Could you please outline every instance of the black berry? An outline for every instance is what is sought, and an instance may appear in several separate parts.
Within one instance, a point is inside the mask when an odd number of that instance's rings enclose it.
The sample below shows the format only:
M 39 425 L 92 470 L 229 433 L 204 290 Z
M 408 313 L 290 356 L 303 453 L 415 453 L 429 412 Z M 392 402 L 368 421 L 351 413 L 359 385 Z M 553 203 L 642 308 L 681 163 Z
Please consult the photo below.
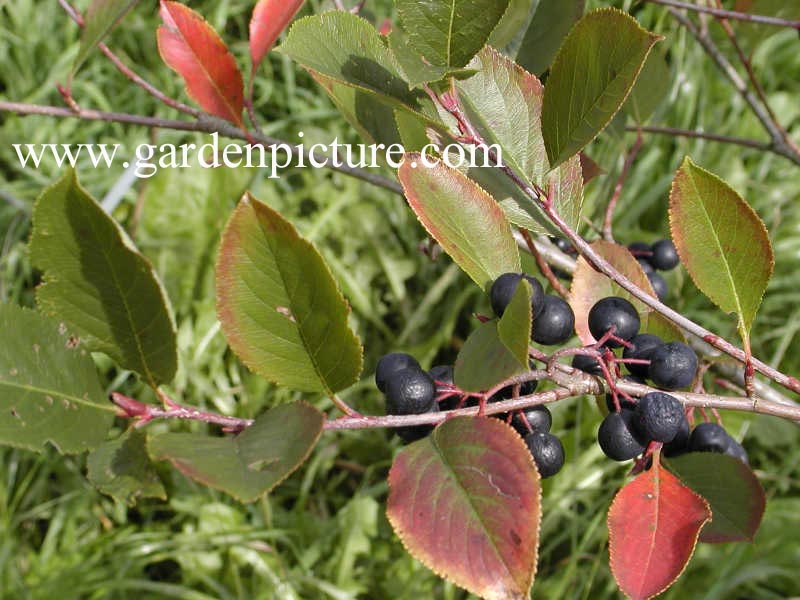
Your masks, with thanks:
M 399 427 L 395 429 L 395 432 L 402 441 L 407 444 L 422 439 L 427 436 L 433 431 L 434 427 L 433 425 L 415 425 L 409 426 Z M 426 412 L 438 412 L 439 408 L 437 403 L 433 402 L 431 409 Z
M 640 326 L 640 318 L 634 306 L 627 300 L 620 297 L 612 296 L 601 299 L 590 309 L 588 317 L 589 329 L 597 341 L 613 328 L 613 335 L 624 340 L 629 340 L 637 334 Z M 614 340 L 609 340 L 604 344 L 609 347 L 618 347 L 622 344 Z
M 597 359 L 591 356 L 578 354 L 572 358 L 572 367 L 581 371 L 594 375 L 602 375 L 602 369 Z
M 679 401 L 671 395 L 659 392 L 650 392 L 641 397 L 636 407 L 636 426 L 641 438 L 652 441 L 667 443 L 674 439 L 686 419 L 683 407 Z
M 691 384 L 697 371 L 697 356 L 689 346 L 681 342 L 670 342 L 652 350 L 649 357 L 651 362 L 648 371 L 648 376 L 656 386 L 663 389 L 672 390 L 683 388 Z
M 381 392 L 385 392 L 388 381 L 395 372 L 411 367 L 419 368 L 419 364 L 413 356 L 403 353 L 391 353 L 385 355 L 380 358 L 377 364 L 375 374 L 375 381 L 378 388 Z
M 636 241 L 628 245 L 628 249 L 635 258 L 639 259 L 643 259 L 648 262 L 652 253 L 651 246 L 645 242 L 641 241 Z
M 729 446 L 725 453 L 726 454 L 734 457 L 747 464 L 749 463 L 749 459 L 746 451 L 742 445 L 735 440 L 736 439 L 731 438 Z
M 568 240 L 559 237 L 551 236 L 550 241 L 560 250 L 566 254 L 572 254 L 576 252 L 572 244 Z
M 551 413 L 545 405 L 540 405 L 516 412 L 512 421 L 512 425 L 518 433 L 524 437 L 532 431 L 545 433 L 549 431 L 552 425 L 552 417 Z
M 728 450 L 733 439 L 727 433 L 722 426 L 716 423 L 706 422 L 697 425 L 691 433 L 689 441 L 689 450 L 693 452 L 709 452 L 726 453 Z
M 574 327 L 574 314 L 569 304 L 559 297 L 548 294 L 544 296 L 543 310 L 534 320 L 532 330 L 532 338 L 535 342 L 546 345 L 553 345 L 562 343 L 571 337 Z
M 559 438 L 549 433 L 533 432 L 524 436 L 524 440 L 530 451 L 535 462 L 541 478 L 547 478 L 556 474 L 563 467 L 565 456 L 563 446 Z
M 445 384 L 454 385 L 454 367 L 450 365 L 438 365 L 431 368 L 428 372 L 432 379 Z
M 649 360 L 651 354 L 654 349 L 664 344 L 663 340 L 659 337 L 652 334 L 643 333 L 636 335 L 629 340 L 630 346 L 625 348 L 623 352 L 623 359 L 628 359 Z M 640 363 L 624 363 L 630 373 L 639 377 L 646 378 L 648 374 L 649 365 Z
M 386 386 L 386 404 L 387 414 L 400 415 L 420 414 L 430 411 L 435 403 L 435 395 L 436 389 L 433 379 L 424 371 L 419 368 L 410 367 L 393 373 Z
M 690 429 L 688 421 L 689 420 L 683 419 L 679 429 L 672 441 L 671 441 L 663 445 L 663 454 L 667 457 L 674 457 L 688 452 L 689 448 Z
M 649 276 L 655 273 L 655 269 L 649 261 L 644 258 L 639 257 L 641 258 L 637 258 L 637 261 L 642 268 L 645 274 Z
M 667 239 L 656 241 L 652 246 L 652 255 L 649 260 L 655 268 L 659 270 L 670 270 L 676 267 L 679 263 L 679 257 L 676 249 L 671 240 Z
M 516 290 L 517 286 L 523 277 L 530 283 L 531 289 L 531 305 L 533 319 L 540 313 L 543 307 L 544 291 L 541 284 L 538 280 L 531 276 L 518 273 L 505 273 L 496 279 L 493 284 L 490 291 L 490 300 L 493 311 L 498 317 L 502 315 L 512 298 Z
M 662 301 L 665 299 L 668 293 L 668 286 L 666 280 L 659 274 L 655 272 L 647 274 L 648 279 L 658 299 Z
M 644 451 L 644 447 L 634 436 L 633 430 L 634 412 L 624 408 L 621 412 L 611 412 L 603 420 L 598 431 L 598 442 L 604 454 L 613 460 L 620 461 L 625 461 L 635 457 Z

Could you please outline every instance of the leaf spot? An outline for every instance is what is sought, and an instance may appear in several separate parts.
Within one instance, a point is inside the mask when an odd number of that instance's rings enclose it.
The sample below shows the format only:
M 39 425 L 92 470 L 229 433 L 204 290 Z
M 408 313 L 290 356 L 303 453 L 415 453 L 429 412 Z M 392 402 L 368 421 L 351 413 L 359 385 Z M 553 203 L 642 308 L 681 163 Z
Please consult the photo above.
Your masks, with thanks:
M 291 310 L 287 307 L 281 306 L 277 306 L 275 310 L 279 313 L 288 318 L 291 322 L 296 322 L 295 318 L 292 313 Z

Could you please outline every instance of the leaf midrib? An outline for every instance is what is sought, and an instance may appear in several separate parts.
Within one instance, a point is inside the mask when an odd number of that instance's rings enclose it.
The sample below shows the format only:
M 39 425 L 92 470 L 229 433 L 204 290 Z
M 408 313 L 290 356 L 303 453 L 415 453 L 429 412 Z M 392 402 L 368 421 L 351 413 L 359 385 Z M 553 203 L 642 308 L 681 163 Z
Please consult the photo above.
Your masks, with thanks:
M 17 390 L 23 390 L 27 392 L 40 394 L 48 396 L 64 398 L 92 409 L 101 410 L 112 412 L 117 412 L 114 407 L 103 404 L 96 404 L 83 398 L 59 391 L 15 382 L 6 380 L 0 380 L 0 388 L 5 387 L 11 388 Z

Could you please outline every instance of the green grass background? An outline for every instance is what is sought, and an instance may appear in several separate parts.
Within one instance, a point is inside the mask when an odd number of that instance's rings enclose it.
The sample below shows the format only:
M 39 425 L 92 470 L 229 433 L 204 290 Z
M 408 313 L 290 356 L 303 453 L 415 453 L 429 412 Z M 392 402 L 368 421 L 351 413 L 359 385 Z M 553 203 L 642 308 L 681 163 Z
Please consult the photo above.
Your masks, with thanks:
M 385 431 L 325 433 L 307 464 L 261 502 L 244 506 L 165 467 L 160 471 L 170 496 L 168 501 L 145 500 L 130 508 L 96 492 L 85 478 L 85 458 L 0 450 L 0 598 L 42 600 L 163 598 L 241 600 L 462 599 L 469 595 L 434 576 L 405 552 L 384 516 L 387 471 L 400 444 Z M 417 250 L 425 234 L 401 198 L 340 175 L 305 169 L 287 170 L 279 181 L 256 170 L 166 170 L 132 188 L 114 214 L 154 263 L 169 290 L 178 318 L 181 368 L 169 392 L 186 403 L 247 417 L 300 395 L 275 388 L 247 372 L 228 351 L 215 321 L 212 291 L 214 253 L 221 227 L 244 188 L 279 210 L 322 250 L 353 309 L 352 322 L 365 344 L 365 368 L 361 382 L 342 395 L 361 412 L 382 414 L 382 401 L 370 380 L 378 356 L 393 349 L 413 352 L 425 366 L 451 361 L 473 326 L 472 311 L 489 311 L 486 297 L 444 257 L 432 262 Z M 800 244 L 800 169 L 782 158 L 753 150 L 694 140 L 649 135 L 624 187 L 615 224 L 618 239 L 651 241 L 666 234 L 666 199 L 672 175 L 685 155 L 728 180 L 756 209 L 768 227 L 776 253 L 776 269 L 753 332 L 755 354 L 788 373 L 800 374 L 800 289 L 796 273 Z M 771 419 L 725 414 L 725 425 L 746 446 L 770 500 L 756 543 L 701 547 L 667 598 L 776 599 L 800 595 L 800 497 L 798 433 L 796 427 Z M 534 596 L 541 598 L 597 599 L 620 597 L 609 573 L 605 516 L 611 498 L 626 478 L 627 468 L 603 458 L 594 438 L 600 416 L 591 398 L 562 401 L 554 410 L 554 429 L 567 449 L 567 465 L 558 476 L 545 482 L 540 557 Z M 147 131 L 139 127 L 1 114 L 0 119 L 0 301 L 32 305 L 36 279 L 26 253 L 32 203 L 43 187 L 60 175 L 54 165 L 23 171 L 16 162 L 10 143 L 121 142 L 129 149 L 148 141 L 204 143 L 201 137 L 183 133 Z M 79 30 L 50 0 L 0 0 L 0 99 L 61 105 L 55 84 L 65 81 L 78 48 Z M 700 49 L 660 8 L 650 6 L 633 10 L 643 25 L 664 34 L 674 82 L 652 122 L 765 140 L 763 130 Z M 359 140 L 308 76 L 283 56 L 270 55 L 256 81 L 256 109 L 266 132 L 292 139 L 302 130 L 306 141 Z M 782 123 L 800 137 L 800 45 L 796 31 L 778 32 L 757 47 L 753 64 Z M 95 52 L 76 77 L 73 94 L 85 107 L 175 118 L 176 114 L 124 79 L 104 57 Z M 161 63 L 155 47 L 156 5 L 143 1 L 107 39 L 114 50 L 147 79 L 171 95 L 187 100 L 177 77 Z M 203 0 L 190 3 L 222 33 L 242 65 L 247 65 L 246 31 L 252 0 Z M 735 319 L 714 309 L 681 270 L 669 274 L 670 304 L 710 329 L 735 339 Z M 605 133 L 588 151 L 608 173 L 587 186 L 588 216 L 597 224 L 633 135 L 621 140 Z M 97 362 L 108 386 L 148 400 L 149 394 L 133 377 L 100 357 Z M 79 169 L 82 182 L 100 199 L 122 174 L 119 166 L 111 170 Z M 378 21 L 392 13 L 388 3 L 369 1 L 366 12 Z M 312 0 L 303 11 L 320 11 L 328 6 Z M 710 25 L 713 34 L 729 52 L 718 26 Z M 311 398 L 320 408 L 331 408 L 325 399 Z

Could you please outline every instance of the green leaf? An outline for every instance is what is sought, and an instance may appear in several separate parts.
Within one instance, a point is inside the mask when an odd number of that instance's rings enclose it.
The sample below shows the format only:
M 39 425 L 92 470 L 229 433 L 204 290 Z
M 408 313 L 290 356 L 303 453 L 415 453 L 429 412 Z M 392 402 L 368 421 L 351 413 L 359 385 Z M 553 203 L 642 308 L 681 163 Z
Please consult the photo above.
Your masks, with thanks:
M 166 492 L 146 451 L 146 435 L 134 429 L 129 429 L 117 439 L 105 442 L 87 457 L 88 478 L 97 489 L 121 502 L 133 505 L 137 498 L 151 498 L 166 499 Z
M 397 105 L 407 105 L 417 110 L 428 99 L 422 91 L 410 91 L 393 54 L 372 24 L 362 18 L 345 11 L 330 11 L 319 15 L 302 18 L 294 22 L 285 41 L 275 50 L 288 56 L 306 68 L 329 78 L 373 93 Z
M 447 75 L 449 69 L 445 66 L 428 64 L 411 45 L 408 37 L 402 29 L 395 28 L 388 35 L 389 46 L 399 65 L 408 84 L 413 87 L 426 83 L 439 81 Z
M 608 296 L 618 296 L 629 300 L 639 312 L 641 322 L 640 331 L 657 335 L 666 341 L 685 341 L 682 331 L 664 317 L 639 300 L 608 277 L 594 269 L 584 257 L 579 257 L 574 271 L 569 301 L 575 315 L 575 329 L 584 346 L 596 342 L 589 329 L 588 322 L 588 313 L 597 301 Z M 594 251 L 608 262 L 618 271 L 643 290 L 652 296 L 656 296 L 648 279 L 641 266 L 626 247 L 599 239 L 591 244 Z
M 510 0 L 508 7 L 500 21 L 492 32 L 487 42 L 489 46 L 502 49 L 512 43 L 521 33 L 523 28 L 528 22 L 530 14 L 535 10 L 540 0 Z
M 663 53 L 654 51 L 649 54 L 641 71 L 623 107 L 624 111 L 629 114 L 638 124 L 644 124 L 650 117 L 661 102 L 667 97 L 672 85 L 672 76 Z
M 701 531 L 700 541 L 716 543 L 738 541 L 753 541 L 762 519 L 766 504 L 765 493 L 758 480 L 748 465 L 734 457 L 716 453 L 689 453 L 666 461 L 667 467 L 677 475 L 683 483 L 707 500 L 711 507 L 712 519 Z
M 84 16 L 84 27 L 80 47 L 73 66 L 72 72 L 74 75 L 94 48 L 127 13 L 137 4 L 139 0 L 92 0 Z
M 229 494 L 243 502 L 252 502 L 270 491 L 299 467 L 308 457 L 322 430 L 324 415 L 306 403 L 300 402 L 275 407 L 258 417 L 252 425 L 236 436 L 217 437 L 188 433 L 167 433 L 148 437 L 148 450 L 154 460 L 168 460 L 185 475 L 201 483 Z
M 523 279 L 518 286 L 502 316 L 497 323 L 498 336 L 501 341 L 523 367 L 528 364 L 528 351 L 530 342 L 532 315 L 531 297 L 532 293 L 530 283 Z
M 521 600 L 528 597 L 535 573 L 541 512 L 541 489 L 539 477 L 530 453 L 519 435 L 497 419 L 482 417 L 457 417 L 445 421 L 429 436 L 406 447 L 398 453 L 390 470 L 387 515 L 392 526 L 409 552 L 439 575 L 487 600 Z
M 488 46 L 481 51 L 468 66 L 478 71 L 473 77 L 457 84 L 459 98 L 466 116 L 487 144 L 500 146 L 503 161 L 527 182 L 534 182 L 550 192 L 559 213 L 573 228 L 578 225 L 583 202 L 583 187 L 579 156 L 575 157 L 551 171 L 541 132 L 541 112 L 544 89 L 538 79 Z M 499 181 L 492 186 L 488 170 L 499 171 L 493 168 L 470 169 L 470 176 L 482 183 L 488 184 L 488 189 L 500 202 L 511 222 L 533 231 L 558 233 L 541 208 L 512 184 L 507 187 Z M 493 174 L 508 180 L 507 176 L 501 172 Z
M 70 171 L 59 181 L 44 191 L 36 203 L 33 214 L 33 231 L 30 244 L 31 262 L 44 272 L 44 284 L 37 289 L 37 300 L 42 312 L 60 318 L 81 338 L 86 349 L 106 353 L 124 368 L 137 372 L 152 386 L 172 380 L 177 367 L 177 349 L 175 327 L 167 297 L 149 261 L 139 253 L 124 231 L 80 185 L 74 171 Z
M 103 442 L 114 418 L 115 410 L 101 388 L 93 360 L 77 338 L 68 334 L 64 324 L 31 310 L 23 309 L 13 304 L 0 304 L 0 329 L 3 333 L 3 342 L 0 346 L 0 443 L 39 452 L 48 441 L 62 453 L 73 454 L 92 449 Z
M 519 253 L 508 222 L 501 208 L 488 194 L 463 174 L 441 162 L 431 168 L 425 167 L 419 154 L 409 153 L 397 172 L 408 202 L 427 231 L 459 266 L 468 275 L 484 290 L 488 292 L 493 281 L 504 272 L 520 272 Z
M 737 0 L 734 10 L 751 14 L 768 16 L 791 20 L 800 20 L 800 3 L 795 1 L 779 0 Z M 757 45 L 773 35 L 782 32 L 782 28 L 764 24 L 737 21 L 735 25 L 736 34 L 742 45 L 752 53 Z
M 223 332 L 233 351 L 253 371 L 271 381 L 297 390 L 322 392 L 331 394 L 349 386 L 357 380 L 362 366 L 362 347 L 347 323 L 349 308 L 322 257 L 312 244 L 300 236 L 294 227 L 279 214 L 248 194 L 241 201 L 232 215 L 223 234 L 216 269 L 216 289 L 217 311 Z
M 487 42 L 492 32 L 500 21 L 509 5 L 509 0 L 487 0 L 483 2 L 475 2 L 471 0 L 395 0 L 402 27 L 408 37 L 408 42 L 429 65 L 456 68 L 464 67 L 470 60 Z
M 669 215 L 672 237 L 683 264 L 697 287 L 725 312 L 734 312 L 738 315 L 740 331 L 743 337 L 747 338 L 773 269 L 774 257 L 767 230 L 755 211 L 722 179 L 696 165 L 687 156 L 677 172 L 670 193 Z
M 584 12 L 585 6 L 585 0 L 539 0 L 536 10 L 522 40 L 516 59 L 519 64 L 529 72 L 541 76 L 551 65 L 558 50 L 573 24 L 580 19 Z
M 498 319 L 493 319 L 479 325 L 477 329 L 467 338 L 460 350 L 454 365 L 454 380 L 456 385 L 463 390 L 471 392 L 481 392 L 512 376 L 528 372 L 527 356 L 520 361 L 516 344 L 509 340 L 509 345 L 515 347 L 514 352 L 501 338 L 498 329 Z M 530 332 L 530 320 L 527 331 Z M 530 338 L 529 332 L 526 347 Z
M 641 28 L 634 18 L 616 9 L 606 8 L 588 13 L 571 29 L 559 51 L 551 68 L 544 94 L 542 113 L 542 130 L 550 164 L 555 166 L 574 155 L 602 131 L 622 105 L 635 81 L 652 46 L 662 38 Z

